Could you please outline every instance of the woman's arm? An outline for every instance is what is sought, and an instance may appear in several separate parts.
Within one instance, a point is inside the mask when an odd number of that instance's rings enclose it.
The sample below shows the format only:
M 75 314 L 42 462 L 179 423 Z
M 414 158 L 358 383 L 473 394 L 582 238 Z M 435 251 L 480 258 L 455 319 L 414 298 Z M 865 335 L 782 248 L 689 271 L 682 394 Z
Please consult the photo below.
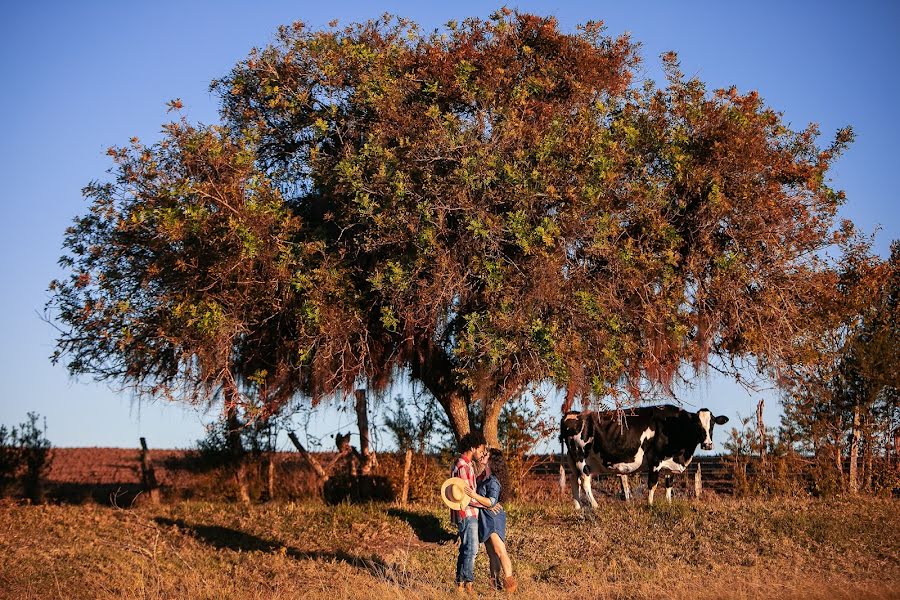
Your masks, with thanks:
M 484 496 L 479 495 L 470 485 L 467 485 L 465 489 L 465 493 L 471 498 L 481 505 L 480 507 L 489 508 L 493 507 L 496 501 Z

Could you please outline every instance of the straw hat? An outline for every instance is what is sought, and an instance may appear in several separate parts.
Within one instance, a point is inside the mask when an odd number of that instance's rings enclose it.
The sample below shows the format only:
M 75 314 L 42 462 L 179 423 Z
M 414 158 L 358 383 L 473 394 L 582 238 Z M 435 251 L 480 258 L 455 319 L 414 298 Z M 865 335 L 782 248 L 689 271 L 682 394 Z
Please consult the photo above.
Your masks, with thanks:
M 441 498 L 448 507 L 455 510 L 461 510 L 468 506 L 471 499 L 465 492 L 466 481 L 458 477 L 452 477 L 443 482 L 441 489 Z

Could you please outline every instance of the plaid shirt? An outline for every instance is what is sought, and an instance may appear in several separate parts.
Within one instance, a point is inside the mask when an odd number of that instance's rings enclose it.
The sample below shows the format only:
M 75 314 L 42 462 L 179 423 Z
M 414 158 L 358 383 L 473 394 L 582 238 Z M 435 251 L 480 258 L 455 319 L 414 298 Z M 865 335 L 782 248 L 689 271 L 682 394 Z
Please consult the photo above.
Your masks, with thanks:
M 467 460 L 463 457 L 459 457 L 456 462 L 451 472 L 451 477 L 458 477 L 464 479 L 474 489 L 476 486 L 476 481 L 475 472 L 470 460 Z M 478 509 L 470 504 L 462 510 L 451 510 L 451 522 L 456 523 L 468 517 L 478 517 Z

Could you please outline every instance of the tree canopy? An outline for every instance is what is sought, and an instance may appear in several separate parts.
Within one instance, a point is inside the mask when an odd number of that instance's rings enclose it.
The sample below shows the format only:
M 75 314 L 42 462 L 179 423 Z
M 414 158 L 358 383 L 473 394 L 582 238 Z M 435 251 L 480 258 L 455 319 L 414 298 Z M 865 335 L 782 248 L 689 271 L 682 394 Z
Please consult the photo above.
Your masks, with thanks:
M 313 31 L 300 22 L 280 28 L 275 43 L 252 53 L 212 86 L 221 99 L 221 125 L 201 126 L 179 121 L 166 125 L 160 143 L 112 149 L 114 181 L 86 187 L 92 208 L 67 233 L 63 262 L 70 276 L 54 283 L 50 307 L 63 327 L 57 344 L 71 371 L 121 380 L 154 394 L 196 400 L 231 388 L 236 402 L 248 392 L 262 411 L 273 411 L 298 394 L 316 399 L 353 389 L 363 381 L 376 390 L 407 374 L 431 392 L 443 407 L 457 436 L 469 431 L 469 405 L 481 401 L 488 440 L 496 442 L 496 420 L 505 401 L 542 382 L 567 390 L 567 400 L 637 397 L 643 382 L 669 388 L 685 367 L 719 356 L 727 368 L 735 358 L 753 357 L 761 369 L 776 369 L 795 354 L 828 272 L 820 253 L 842 235 L 832 228 L 844 195 L 828 186 L 827 169 L 852 137 L 848 128 L 820 148 L 815 125 L 796 132 L 754 92 L 712 89 L 680 72 L 674 52 L 664 55 L 666 85 L 634 82 L 638 46 L 627 37 L 610 38 L 596 21 L 564 33 L 553 18 L 502 9 L 486 20 L 470 19 L 427 34 L 405 19 L 393 17 Z

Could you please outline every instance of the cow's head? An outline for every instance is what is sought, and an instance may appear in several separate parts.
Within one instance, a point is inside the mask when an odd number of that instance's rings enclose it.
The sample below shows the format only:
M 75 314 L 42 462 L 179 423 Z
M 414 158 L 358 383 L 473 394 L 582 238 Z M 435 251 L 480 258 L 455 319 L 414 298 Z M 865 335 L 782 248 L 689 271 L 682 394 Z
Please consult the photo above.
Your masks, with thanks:
M 590 475 L 590 468 L 587 464 L 587 454 L 586 447 L 593 440 L 589 432 L 590 428 L 590 422 L 587 414 L 570 411 L 563 416 L 560 428 L 560 439 L 575 463 L 577 470 L 586 475 Z
M 724 416 L 714 416 L 709 409 L 703 408 L 696 413 L 696 417 L 699 427 L 698 433 L 700 437 L 701 441 L 700 445 L 703 450 L 713 450 L 713 443 L 712 439 L 713 429 L 716 424 L 723 425 L 729 421 L 728 417 Z

